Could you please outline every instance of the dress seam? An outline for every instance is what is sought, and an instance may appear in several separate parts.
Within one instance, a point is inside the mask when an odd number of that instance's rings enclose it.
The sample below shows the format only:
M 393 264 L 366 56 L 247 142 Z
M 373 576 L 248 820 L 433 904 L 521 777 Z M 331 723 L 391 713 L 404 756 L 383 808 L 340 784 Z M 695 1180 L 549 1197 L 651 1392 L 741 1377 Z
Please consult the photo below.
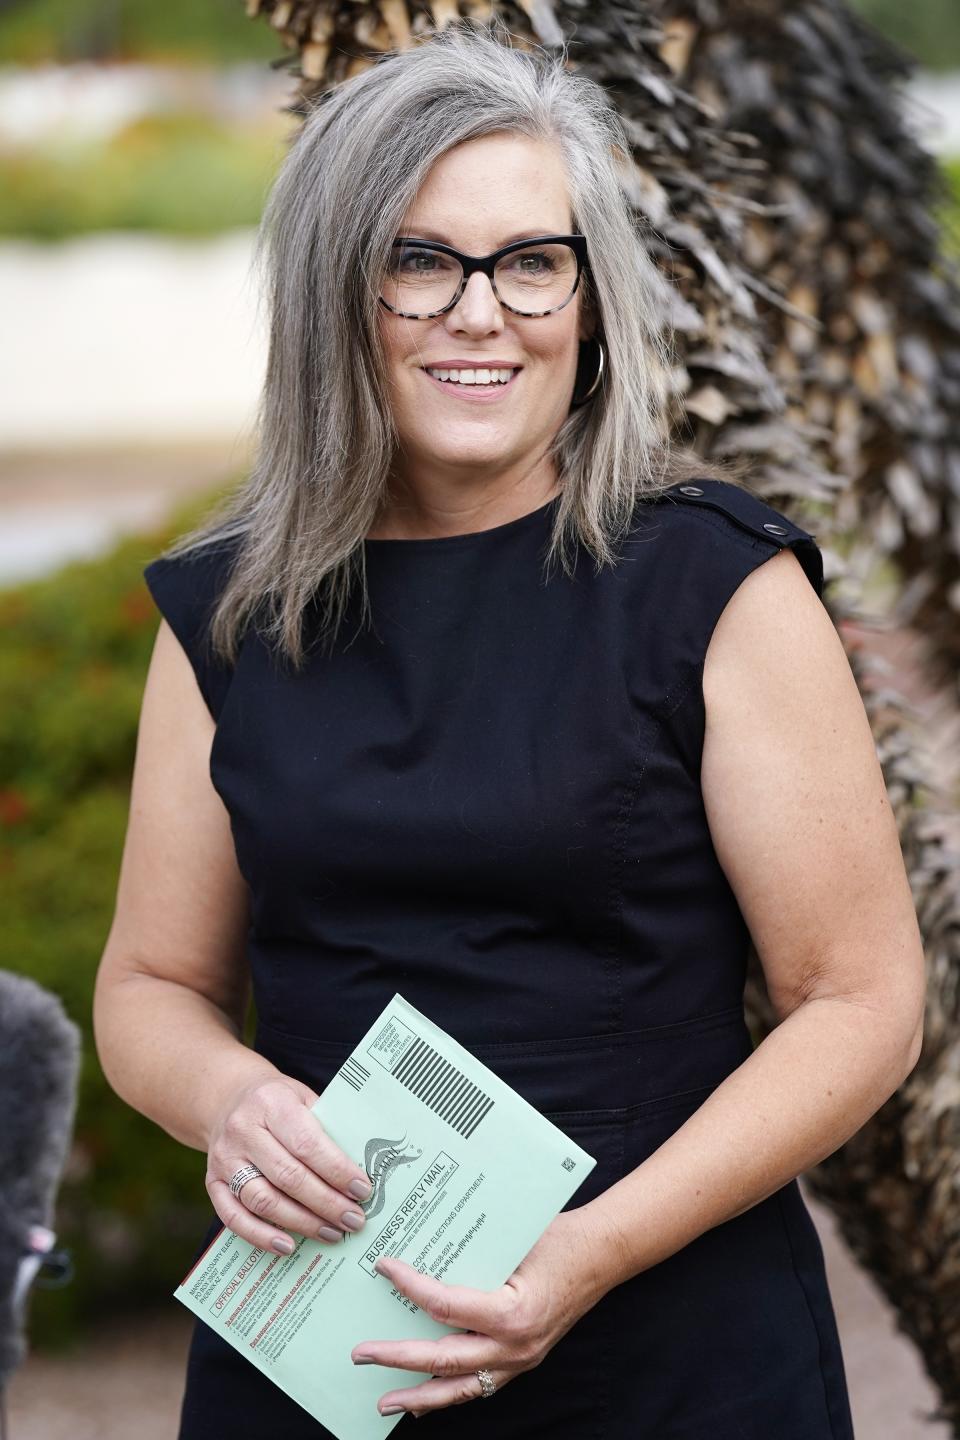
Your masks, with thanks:
M 623 876 L 629 823 L 655 738 L 661 727 L 660 716 L 653 712 L 638 728 L 637 749 L 631 767 L 630 777 L 616 817 L 610 878 L 608 884 L 607 918 L 610 935 L 605 963 L 608 992 L 615 1008 L 614 1031 L 624 1029 L 623 1018 L 624 1003 L 622 965 L 622 917 L 624 898 Z
M 739 1027 L 744 1023 L 743 1005 L 739 1003 L 681 1020 L 617 1031 L 581 1035 L 546 1037 L 498 1042 L 478 1042 L 468 1047 L 477 1055 L 499 1054 L 581 1053 L 591 1051 L 610 1051 L 638 1044 L 653 1044 L 707 1034 L 717 1029 Z M 337 1041 L 305 1035 L 274 1025 L 262 1015 L 257 1016 L 257 1028 L 284 1042 L 330 1053 L 332 1058 L 347 1057 L 352 1049 L 350 1041 Z

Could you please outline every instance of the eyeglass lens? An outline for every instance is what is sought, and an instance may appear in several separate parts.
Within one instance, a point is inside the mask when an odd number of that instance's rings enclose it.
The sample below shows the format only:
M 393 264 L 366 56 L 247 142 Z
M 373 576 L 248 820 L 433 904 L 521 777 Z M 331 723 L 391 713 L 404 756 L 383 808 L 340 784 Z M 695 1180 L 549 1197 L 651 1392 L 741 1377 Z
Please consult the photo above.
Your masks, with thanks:
M 499 297 L 514 310 L 530 315 L 542 314 L 563 304 L 573 294 L 577 279 L 576 253 L 566 243 L 550 243 L 512 251 L 499 259 L 494 268 L 494 286 Z M 411 245 L 393 247 L 381 293 L 384 299 L 394 310 L 416 316 L 441 310 L 455 298 L 463 277 L 462 265 L 453 256 Z

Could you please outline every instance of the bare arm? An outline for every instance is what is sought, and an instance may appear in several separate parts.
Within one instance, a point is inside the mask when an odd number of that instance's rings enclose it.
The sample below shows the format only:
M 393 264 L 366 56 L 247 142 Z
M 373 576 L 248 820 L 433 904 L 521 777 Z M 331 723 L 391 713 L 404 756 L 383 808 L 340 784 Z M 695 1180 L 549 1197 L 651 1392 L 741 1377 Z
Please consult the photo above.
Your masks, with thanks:
M 781 1023 L 652 1156 L 578 1212 L 605 1241 L 603 1291 L 660 1261 L 708 1229 L 743 1212 L 840 1147 L 891 1096 L 916 1064 L 921 1046 L 925 977 L 922 943 L 896 830 L 864 707 L 838 635 L 792 553 L 786 550 L 754 571 L 731 598 L 711 639 L 703 678 L 707 720 L 701 784 L 714 847 L 747 921 Z
M 187 659 L 166 621 L 161 622 L 144 691 L 125 840 L 114 915 L 95 983 L 93 1019 L 98 1054 L 107 1079 L 122 1098 L 185 1144 L 206 1151 L 213 1119 L 229 1093 L 245 1080 L 279 1072 L 240 1041 L 250 988 L 242 954 L 248 903 L 245 883 L 237 867 L 228 816 L 207 772 L 214 726 Z
M 119 1096 L 181 1142 L 208 1153 L 207 1189 L 224 1223 L 257 1245 L 272 1245 L 279 1225 L 326 1239 L 339 1238 L 343 1229 L 324 1235 L 319 1225 L 340 1226 L 350 1182 L 365 1178 L 362 1167 L 333 1144 L 309 1109 L 318 1097 L 310 1087 L 280 1071 L 241 1040 L 250 987 L 243 946 L 248 922 L 248 891 L 238 867 L 228 814 L 210 780 L 209 759 L 214 727 L 188 659 L 166 620 L 159 628 L 142 703 L 127 828 L 114 916 L 96 979 L 92 1014 L 97 1052 L 106 1077 Z M 250 1180 L 237 1201 L 226 1184 L 233 1171 L 252 1161 L 266 1178 Z

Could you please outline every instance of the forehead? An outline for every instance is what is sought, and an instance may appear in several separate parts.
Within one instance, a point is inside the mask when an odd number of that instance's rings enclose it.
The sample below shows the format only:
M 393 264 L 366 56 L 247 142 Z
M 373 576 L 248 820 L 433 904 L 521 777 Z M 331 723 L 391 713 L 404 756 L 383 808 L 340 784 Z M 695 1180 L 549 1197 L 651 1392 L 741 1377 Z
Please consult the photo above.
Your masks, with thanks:
M 567 233 L 571 226 L 570 200 L 562 156 L 556 145 L 522 136 L 502 132 L 464 142 L 450 149 L 433 164 L 403 220 L 404 232 L 443 241 L 479 252 L 476 247 L 495 248 L 519 233 Z

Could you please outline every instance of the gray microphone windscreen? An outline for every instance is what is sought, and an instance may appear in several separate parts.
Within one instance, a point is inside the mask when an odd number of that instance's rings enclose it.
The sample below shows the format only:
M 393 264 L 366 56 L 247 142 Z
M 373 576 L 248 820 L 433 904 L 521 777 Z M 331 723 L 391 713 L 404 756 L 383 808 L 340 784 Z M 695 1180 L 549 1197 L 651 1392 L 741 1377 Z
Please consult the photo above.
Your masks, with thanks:
M 52 1229 L 57 1192 L 73 1131 L 81 1044 L 79 1028 L 67 1016 L 59 999 L 29 978 L 0 970 L 0 1391 L 26 1353 L 25 1320 L 27 1306 L 22 1279 L 32 1231 L 36 1226 Z

